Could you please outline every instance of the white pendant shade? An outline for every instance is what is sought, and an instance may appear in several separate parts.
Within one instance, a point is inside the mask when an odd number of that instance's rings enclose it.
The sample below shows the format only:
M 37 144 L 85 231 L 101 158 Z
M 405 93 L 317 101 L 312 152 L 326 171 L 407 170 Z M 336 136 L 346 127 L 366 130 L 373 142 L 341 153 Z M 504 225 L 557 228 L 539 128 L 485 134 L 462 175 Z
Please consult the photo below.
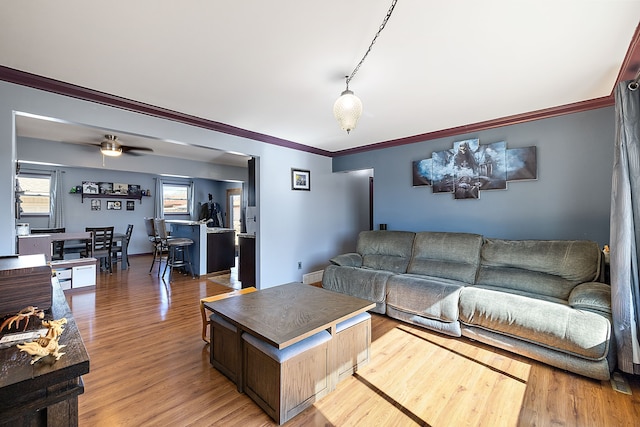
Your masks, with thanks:
M 363 108 L 361 100 L 353 94 L 353 92 L 347 89 L 348 90 L 343 91 L 340 97 L 336 101 L 333 108 L 334 115 L 343 130 L 349 132 L 356 127 L 357 122 L 361 115 Z

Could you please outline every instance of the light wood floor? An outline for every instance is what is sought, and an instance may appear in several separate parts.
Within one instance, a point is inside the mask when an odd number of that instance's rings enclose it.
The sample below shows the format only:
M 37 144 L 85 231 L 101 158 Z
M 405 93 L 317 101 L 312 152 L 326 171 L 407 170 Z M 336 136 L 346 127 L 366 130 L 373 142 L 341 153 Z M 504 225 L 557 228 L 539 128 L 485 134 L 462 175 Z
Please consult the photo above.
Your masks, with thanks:
M 640 380 L 636 377 L 629 377 L 633 390 L 632 396 L 613 391 L 609 383 L 596 381 L 562 371 L 461 338 L 453 339 L 377 315 L 372 315 L 372 362 L 352 377 L 342 382 L 337 389 L 288 423 L 292 426 L 629 426 L 640 424 Z M 80 426 L 275 426 L 268 416 L 245 395 L 237 392 L 235 386 L 209 365 L 208 348 L 200 338 L 201 324 L 198 299 L 229 290 L 205 277 L 197 279 L 180 275 L 170 284 L 148 273 L 151 257 L 133 256 L 131 270 L 100 274 L 96 288 L 71 291 L 66 295 L 91 357 L 91 372 L 84 377 L 85 393 L 79 397 Z M 232 276 L 231 286 L 239 287 Z

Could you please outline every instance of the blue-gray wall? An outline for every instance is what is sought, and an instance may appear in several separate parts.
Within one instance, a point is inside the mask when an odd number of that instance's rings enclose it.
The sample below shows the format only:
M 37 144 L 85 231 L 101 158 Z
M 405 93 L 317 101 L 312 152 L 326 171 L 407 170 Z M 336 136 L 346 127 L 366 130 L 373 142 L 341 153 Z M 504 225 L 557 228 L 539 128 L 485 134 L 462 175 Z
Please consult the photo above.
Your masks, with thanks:
M 6 202 L 0 210 L 0 255 L 15 253 L 14 184 L 17 149 L 14 114 L 20 112 L 55 118 L 73 123 L 247 154 L 257 158 L 257 201 L 258 209 L 257 262 L 258 286 L 267 287 L 301 279 L 302 274 L 323 268 L 332 256 L 354 249 L 357 232 L 368 228 L 368 177 L 373 172 L 375 179 L 374 202 L 374 224 L 388 223 L 390 229 L 462 231 L 481 233 L 489 237 L 514 238 L 553 238 L 592 239 L 603 245 L 608 242 L 610 194 L 614 131 L 613 107 L 448 138 L 340 157 L 335 159 L 237 137 L 0 81 L 0 199 Z M 505 140 L 509 149 L 536 145 L 538 149 L 538 181 L 510 183 L 507 191 L 484 191 L 480 200 L 453 200 L 451 195 L 432 194 L 429 187 L 412 188 L 411 162 L 431 156 L 432 152 L 450 148 L 455 141 L 476 137 L 484 144 Z M 167 162 L 144 155 L 144 161 L 108 163 L 108 169 L 120 167 L 122 172 L 133 171 L 151 174 L 168 173 L 190 176 L 197 169 L 197 178 L 224 180 L 236 173 L 222 168 L 202 168 L 177 161 Z M 290 191 L 291 167 L 311 170 L 311 191 Z M 99 163 L 89 164 L 89 159 L 79 159 L 75 167 L 102 168 Z M 63 153 L 57 149 L 47 154 L 51 162 Z M 334 173 L 355 170 L 363 172 Z M 303 267 L 297 270 L 299 260 Z
M 302 274 L 323 268 L 330 258 L 352 245 L 359 231 L 368 227 L 367 214 L 360 200 L 366 192 L 368 177 L 360 173 L 332 173 L 332 158 L 216 132 L 150 116 L 0 81 L 0 200 L 5 201 L 0 209 L 0 255 L 15 253 L 14 183 L 17 148 L 14 114 L 25 113 L 121 132 L 246 154 L 257 158 L 257 259 L 256 266 L 258 287 L 264 288 L 302 279 Z M 123 157 L 121 163 L 108 161 L 108 165 L 123 171 L 135 171 L 154 174 L 165 173 L 194 176 L 194 168 L 180 161 L 164 162 L 151 156 L 142 156 L 143 161 L 133 161 Z M 290 173 L 292 167 L 311 170 L 311 191 L 292 191 L 290 187 Z M 210 167 L 195 176 L 200 178 L 222 180 L 228 179 L 220 168 Z M 90 165 L 83 161 L 72 166 L 102 168 L 94 155 L 94 163 Z M 53 151 L 49 161 L 56 162 L 53 157 L 60 152 Z M 63 164 L 72 159 L 66 158 L 57 162 Z M 298 270 L 298 262 L 302 262 L 302 268 Z
M 488 237 L 515 239 L 587 239 L 597 241 L 601 246 L 609 242 L 609 215 L 614 136 L 614 107 L 610 107 L 468 134 L 338 157 L 333 162 L 334 172 L 370 168 L 374 169 L 374 223 L 388 223 L 389 230 L 424 230 L 469 232 L 482 234 Z M 538 180 L 509 182 L 507 190 L 482 191 L 479 200 L 454 200 L 451 194 L 433 194 L 430 187 L 412 187 L 412 161 L 430 158 L 432 152 L 452 148 L 454 142 L 471 138 L 479 138 L 481 144 L 505 141 L 508 148 L 537 146 Z
M 27 172 L 50 171 L 56 169 L 63 171 L 62 178 L 62 186 L 65 190 L 63 196 L 64 225 L 67 232 L 75 232 L 84 231 L 85 227 L 114 226 L 116 232 L 125 233 L 128 224 L 134 224 L 134 229 L 129 248 L 129 254 L 140 254 L 149 253 L 153 250 L 148 239 L 143 219 L 147 217 L 154 217 L 155 190 L 155 180 L 156 176 L 144 173 L 116 171 L 105 169 L 78 168 L 62 167 L 55 168 L 44 166 L 24 165 L 21 170 Z M 101 200 L 101 210 L 91 210 L 91 199 L 82 200 L 81 194 L 72 194 L 69 190 L 73 187 L 81 185 L 83 181 L 106 182 L 119 182 L 139 185 L 144 189 L 151 189 L 151 197 L 143 197 L 140 201 L 134 200 L 134 211 L 128 211 L 124 203 L 121 210 L 107 210 L 108 197 Z M 208 193 L 214 194 L 214 200 L 221 204 L 224 211 L 226 190 L 230 188 L 241 188 L 242 183 L 230 183 L 212 180 L 194 179 L 195 220 L 199 211 L 199 204 L 208 200 Z M 32 216 L 26 215 L 19 219 L 20 223 L 29 223 L 31 228 L 48 228 L 48 216 Z M 187 215 L 172 215 L 166 219 L 193 219 Z M 176 182 L 187 183 L 191 181 L 177 179 Z M 20 156 L 20 143 L 18 143 L 18 153 Z

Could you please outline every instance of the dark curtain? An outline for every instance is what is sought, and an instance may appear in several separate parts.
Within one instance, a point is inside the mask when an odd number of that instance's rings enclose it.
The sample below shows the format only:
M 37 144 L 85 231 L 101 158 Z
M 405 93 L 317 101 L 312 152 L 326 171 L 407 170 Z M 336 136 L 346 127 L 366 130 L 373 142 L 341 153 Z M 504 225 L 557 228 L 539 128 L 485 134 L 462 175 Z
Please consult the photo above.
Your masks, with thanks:
M 640 347 L 638 343 L 640 312 L 640 296 L 638 262 L 638 248 L 640 248 L 640 89 L 632 89 L 638 85 L 622 82 L 615 87 L 615 108 L 616 126 L 615 147 L 612 184 L 610 240 L 610 269 L 614 331 L 617 344 L 618 364 L 619 369 L 627 373 L 640 374 Z

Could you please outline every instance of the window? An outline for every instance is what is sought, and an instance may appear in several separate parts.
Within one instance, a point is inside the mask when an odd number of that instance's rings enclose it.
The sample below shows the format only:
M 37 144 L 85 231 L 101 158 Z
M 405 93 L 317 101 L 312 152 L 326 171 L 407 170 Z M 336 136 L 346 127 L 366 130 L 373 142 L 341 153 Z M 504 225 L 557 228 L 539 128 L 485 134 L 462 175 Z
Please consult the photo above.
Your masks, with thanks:
M 50 215 L 51 179 L 49 176 L 27 175 L 19 175 L 17 179 L 23 194 L 20 195 L 22 215 Z
M 163 184 L 163 214 L 189 214 L 189 193 L 190 185 L 186 184 Z

